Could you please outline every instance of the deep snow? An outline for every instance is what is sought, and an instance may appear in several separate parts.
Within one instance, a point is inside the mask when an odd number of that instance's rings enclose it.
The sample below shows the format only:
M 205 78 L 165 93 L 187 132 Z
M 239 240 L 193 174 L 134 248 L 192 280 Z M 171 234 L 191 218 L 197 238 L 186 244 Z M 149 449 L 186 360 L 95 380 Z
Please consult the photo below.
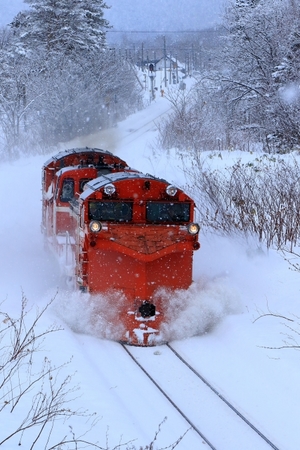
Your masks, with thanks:
M 299 290 L 299 273 L 292 271 L 286 261 L 273 250 L 267 251 L 241 239 L 200 234 L 201 249 L 194 256 L 194 284 L 185 297 L 176 299 L 182 310 L 167 332 L 177 339 L 173 345 L 239 409 L 282 450 L 295 450 L 300 448 L 300 436 L 298 420 L 300 393 L 298 376 L 300 369 L 298 350 L 274 350 L 265 347 L 280 346 L 286 338 L 285 333 L 297 339 L 297 335 L 287 328 L 284 320 L 270 315 L 259 318 L 261 314 L 270 312 L 291 317 L 296 321 L 290 323 L 293 328 L 297 326 L 296 316 L 300 317 Z M 61 287 L 59 270 L 53 257 L 44 252 L 40 229 L 41 215 L 41 166 L 50 156 L 26 157 L 0 165 L 1 218 L 0 239 L 2 258 L 0 277 L 0 299 L 3 309 L 17 318 L 23 291 L 33 309 L 29 315 L 35 315 L 35 307 L 42 308 L 55 296 L 54 303 L 44 316 L 40 325 L 46 327 L 54 323 L 64 329 L 48 336 L 37 359 L 43 359 L 45 354 L 56 366 L 72 359 L 64 373 L 75 373 L 73 381 L 80 385 L 80 397 L 73 402 L 76 406 L 97 413 L 99 420 L 86 437 L 104 447 L 107 439 L 110 447 L 135 439 L 136 446 L 149 444 L 160 422 L 167 417 L 157 440 L 157 449 L 173 442 L 189 427 L 137 368 L 117 343 L 104 339 L 106 327 L 90 325 L 90 309 L 78 293 L 70 293 Z M 135 114 L 111 130 L 74 141 L 57 149 L 70 148 L 83 145 L 100 147 L 115 152 L 135 168 L 162 177 L 181 186 L 186 182 L 179 158 L 174 151 L 166 152 L 157 149 L 155 144 L 156 124 L 161 114 L 167 113 L 170 106 L 166 99 L 159 97 L 144 110 Z M 177 448 L 181 450 L 195 450 L 206 447 L 193 432 L 188 432 Z M 1 412 L 1 422 L 12 428 L 22 415 L 22 409 L 14 415 Z M 81 418 L 72 418 L 71 424 L 77 435 L 87 428 Z M 223 162 L 250 155 L 235 152 L 223 152 Z M 69 432 L 68 423 L 60 422 L 55 429 L 55 436 Z M 19 441 L 15 440 L 2 445 L 4 449 L 11 449 Z M 23 448 L 29 448 L 30 436 L 24 435 Z M 164 358 L 163 346 L 156 358 Z

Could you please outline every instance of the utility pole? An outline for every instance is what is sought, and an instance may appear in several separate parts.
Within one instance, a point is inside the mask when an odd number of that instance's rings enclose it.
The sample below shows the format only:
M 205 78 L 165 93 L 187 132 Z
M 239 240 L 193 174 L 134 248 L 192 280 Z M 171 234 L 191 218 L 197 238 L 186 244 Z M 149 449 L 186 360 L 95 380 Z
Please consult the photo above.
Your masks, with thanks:
M 165 87 L 167 87 L 167 65 L 166 61 L 167 57 L 166 50 L 166 38 L 164 35 L 164 73 Z
M 155 67 L 153 63 L 150 63 L 148 66 L 148 73 L 151 83 L 151 100 L 152 102 L 155 98 L 154 89 L 154 79 L 156 75 L 155 71 Z
M 192 64 L 191 71 L 192 75 L 195 68 L 195 57 L 194 44 L 192 44 Z

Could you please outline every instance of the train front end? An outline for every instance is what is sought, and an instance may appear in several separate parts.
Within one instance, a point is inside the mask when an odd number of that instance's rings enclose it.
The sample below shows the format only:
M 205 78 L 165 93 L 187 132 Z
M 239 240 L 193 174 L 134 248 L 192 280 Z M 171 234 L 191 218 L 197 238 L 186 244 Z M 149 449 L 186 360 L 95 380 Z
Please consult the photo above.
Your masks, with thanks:
M 193 252 L 200 247 L 198 240 L 199 227 L 194 221 L 194 201 L 181 190 L 161 179 L 139 173 L 114 173 L 96 179 L 88 183 L 86 189 L 79 199 L 77 213 L 78 224 L 76 242 L 76 283 L 83 292 L 109 294 L 111 304 L 107 306 L 114 309 L 113 320 L 117 328 L 121 323 L 123 331 L 118 340 L 128 344 L 144 346 L 162 343 L 164 339 L 161 330 L 162 325 L 167 322 L 165 301 L 160 294 L 162 288 L 171 292 L 178 289 L 188 289 L 192 282 Z M 116 308 L 113 292 L 121 299 Z

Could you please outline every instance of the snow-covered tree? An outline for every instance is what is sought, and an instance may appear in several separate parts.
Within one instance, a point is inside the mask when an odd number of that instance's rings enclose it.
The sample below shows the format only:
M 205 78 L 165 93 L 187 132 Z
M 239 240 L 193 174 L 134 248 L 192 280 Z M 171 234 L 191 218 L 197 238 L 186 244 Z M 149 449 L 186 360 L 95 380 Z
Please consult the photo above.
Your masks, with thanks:
M 2 129 L 6 143 L 2 147 L 5 151 L 21 142 L 39 143 L 44 146 L 71 139 L 76 136 L 93 132 L 110 125 L 134 110 L 139 102 L 139 86 L 129 63 L 120 59 L 106 47 L 106 30 L 109 26 L 103 15 L 106 5 L 103 0 L 25 0 L 31 7 L 27 10 L 19 13 L 11 24 L 11 31 L 9 39 L 2 35 L 0 75 L 0 110 Z
M 292 0 L 274 0 L 256 1 L 238 0 L 231 3 L 227 11 L 226 24 L 228 32 L 228 41 L 225 51 L 226 71 L 224 75 L 225 97 L 231 117 L 231 123 L 232 129 L 251 129 L 253 137 L 258 141 L 262 141 L 270 148 L 279 147 L 281 151 L 294 146 L 299 140 L 299 115 L 300 109 L 299 98 L 299 30 L 300 6 Z
M 15 155 L 16 148 L 19 142 L 19 138 L 22 127 L 24 127 L 26 122 L 26 112 L 28 104 L 26 97 L 26 85 L 28 80 L 26 64 L 23 57 L 9 50 L 10 49 L 12 34 L 7 28 L 0 31 L 0 58 L 1 62 L 0 67 L 0 135 L 4 141 L 3 146 L 10 157 Z
M 29 9 L 18 14 L 12 23 L 12 27 L 18 34 L 20 42 L 25 52 L 34 51 L 41 48 L 49 54 L 58 53 L 67 55 L 71 53 L 82 52 L 93 52 L 98 51 L 105 46 L 105 31 L 109 26 L 108 21 L 103 17 L 104 13 L 103 10 L 108 7 L 103 0 L 24 0 L 30 5 Z

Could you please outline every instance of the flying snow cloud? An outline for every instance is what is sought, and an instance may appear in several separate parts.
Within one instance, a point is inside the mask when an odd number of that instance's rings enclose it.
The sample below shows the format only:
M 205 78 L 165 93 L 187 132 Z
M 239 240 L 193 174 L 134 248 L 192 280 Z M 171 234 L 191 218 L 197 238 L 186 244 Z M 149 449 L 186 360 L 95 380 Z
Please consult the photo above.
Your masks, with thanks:
M 215 279 L 195 281 L 188 290 L 178 290 L 174 292 L 161 288 L 157 291 L 156 296 L 160 298 L 165 312 L 165 322 L 162 326 L 162 332 L 157 340 L 162 342 L 185 339 L 190 337 L 204 334 L 213 328 L 227 315 L 241 313 L 240 297 L 234 289 L 229 286 L 225 277 L 216 277 Z M 121 322 L 117 327 L 115 318 L 124 308 L 124 298 L 122 294 L 115 291 L 107 294 L 90 295 L 77 292 L 60 290 L 53 307 L 57 316 L 76 333 L 91 335 L 101 339 L 118 340 L 124 331 Z
M 299 84 L 295 83 L 290 83 L 285 86 L 285 87 L 281 89 L 279 93 L 282 100 L 283 101 L 288 104 L 292 104 L 298 101 L 300 96 L 300 88 Z
M 230 314 L 236 314 L 241 312 L 240 298 L 237 292 L 231 287 L 229 287 L 225 278 L 218 278 L 199 282 L 194 282 L 187 291 L 181 290 L 172 293 L 165 291 L 159 292 L 164 298 L 167 321 L 162 327 L 163 340 L 168 341 L 185 339 L 194 336 L 201 335 L 209 331 L 221 321 L 226 316 Z

